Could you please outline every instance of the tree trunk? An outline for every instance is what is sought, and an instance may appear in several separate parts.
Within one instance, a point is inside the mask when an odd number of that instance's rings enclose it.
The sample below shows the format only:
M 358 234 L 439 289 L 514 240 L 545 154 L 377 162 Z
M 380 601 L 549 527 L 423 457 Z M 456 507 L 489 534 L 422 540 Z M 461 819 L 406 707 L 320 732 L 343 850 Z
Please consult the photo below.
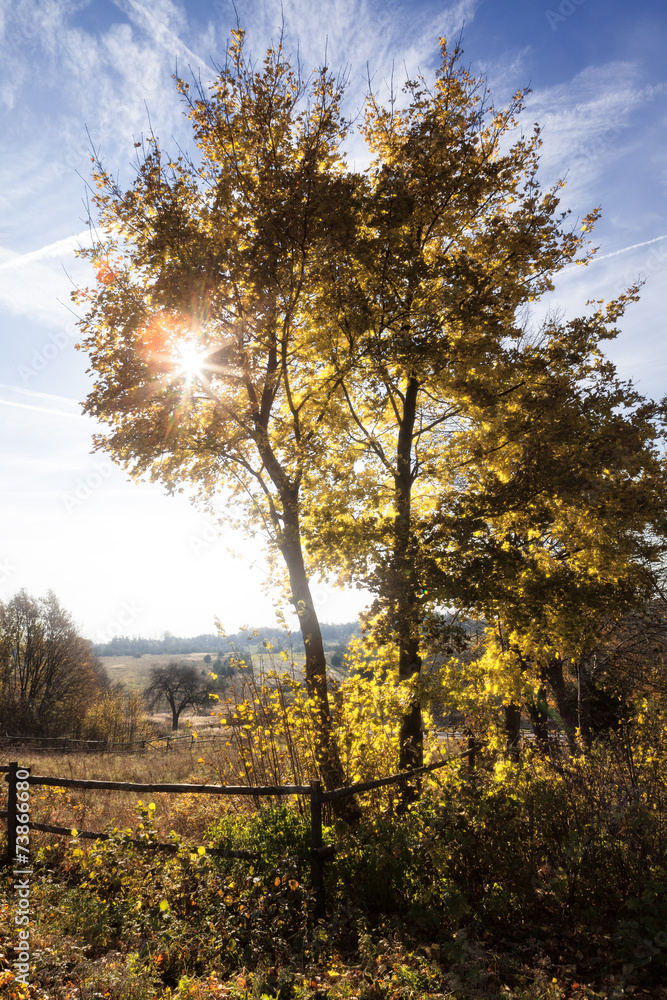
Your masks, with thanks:
M 521 707 L 513 702 L 505 706 L 505 727 L 507 739 L 507 746 L 514 755 L 518 754 L 520 735 Z
M 415 557 L 411 527 L 411 490 L 414 479 L 412 467 L 412 449 L 419 383 L 411 376 L 406 388 L 403 412 L 397 443 L 397 471 L 395 475 L 395 505 L 393 562 L 390 585 L 394 593 L 394 605 L 396 609 L 395 630 L 399 646 L 399 682 L 410 681 L 421 669 L 422 661 L 419 654 L 420 640 L 421 610 L 418 603 Z M 421 706 L 416 698 L 408 707 L 400 723 L 400 747 L 399 770 L 415 769 L 423 765 L 423 739 Z
M 343 785 L 343 776 L 337 748 L 333 738 L 326 672 L 326 660 L 319 621 L 313 603 L 303 557 L 298 510 L 296 501 L 284 503 L 284 529 L 282 535 L 281 551 L 288 570 L 293 604 L 298 615 L 305 648 L 305 673 L 307 690 L 316 707 L 316 734 L 318 762 L 326 790 Z
M 588 669 L 587 657 L 581 657 L 577 664 L 578 727 L 585 745 L 589 748 L 592 742 L 591 723 L 591 696 L 593 687 Z
M 548 721 L 546 691 L 542 686 L 537 693 L 537 700 L 528 701 L 526 706 L 530 717 L 533 730 L 537 742 L 541 749 L 545 751 L 549 749 L 548 728 Z
M 563 664 L 561 658 L 557 657 L 548 661 L 542 672 L 543 678 L 549 682 L 555 696 L 559 714 L 566 727 L 566 733 L 571 748 L 575 750 L 576 744 L 575 734 L 578 727 L 578 715 L 576 697 L 572 698 L 572 693 L 568 691 L 563 674 Z
M 177 708 L 174 697 L 167 692 L 166 697 L 172 713 L 172 730 L 178 730 L 178 725 L 180 712 Z

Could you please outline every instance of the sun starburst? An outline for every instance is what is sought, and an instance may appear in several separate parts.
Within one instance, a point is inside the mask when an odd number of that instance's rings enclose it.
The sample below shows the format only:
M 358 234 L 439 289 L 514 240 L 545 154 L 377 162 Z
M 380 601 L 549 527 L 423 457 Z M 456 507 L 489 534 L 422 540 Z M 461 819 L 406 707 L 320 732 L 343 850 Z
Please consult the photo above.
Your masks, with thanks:
M 177 367 L 179 371 L 187 377 L 190 381 L 202 375 L 207 359 L 207 355 L 197 344 L 190 341 L 185 341 L 177 346 L 176 352 L 177 358 Z

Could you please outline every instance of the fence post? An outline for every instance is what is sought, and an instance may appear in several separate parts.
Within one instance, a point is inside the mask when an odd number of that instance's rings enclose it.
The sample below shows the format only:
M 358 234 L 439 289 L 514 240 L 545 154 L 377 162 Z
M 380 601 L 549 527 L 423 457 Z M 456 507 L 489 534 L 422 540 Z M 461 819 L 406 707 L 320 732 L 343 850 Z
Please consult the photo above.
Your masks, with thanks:
M 7 867 L 11 867 L 15 863 L 16 849 L 17 803 L 17 790 L 16 786 L 17 780 L 18 762 L 10 762 L 6 780 L 8 782 L 7 831 L 7 849 L 5 863 Z
M 319 919 L 325 917 L 325 895 L 323 875 L 324 860 L 321 853 L 323 845 L 322 836 L 322 811 L 321 784 L 319 780 L 313 779 L 310 783 L 311 835 L 311 884 L 315 894 L 315 917 Z
M 476 759 L 478 746 L 475 738 L 469 730 L 469 732 L 467 743 L 468 747 L 467 751 L 468 761 L 468 767 L 471 772 L 475 770 Z

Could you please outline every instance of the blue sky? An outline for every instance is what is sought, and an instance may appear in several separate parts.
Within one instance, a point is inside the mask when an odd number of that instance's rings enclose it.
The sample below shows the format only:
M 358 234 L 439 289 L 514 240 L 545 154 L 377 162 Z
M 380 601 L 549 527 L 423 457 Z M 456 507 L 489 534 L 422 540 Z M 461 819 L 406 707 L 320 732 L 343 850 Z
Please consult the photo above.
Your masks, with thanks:
M 85 356 L 75 351 L 76 323 L 68 298 L 73 285 L 90 279 L 72 251 L 86 240 L 85 203 L 91 138 L 107 166 L 129 186 L 135 143 L 150 122 L 162 141 L 188 142 L 187 126 L 170 76 L 176 68 L 211 80 L 237 18 L 228 0 L 0 0 L 0 505 L 0 599 L 24 587 L 38 595 L 52 587 L 89 637 L 100 640 L 115 633 L 144 634 L 213 632 L 216 614 L 229 629 L 273 620 L 274 596 L 262 589 L 268 581 L 260 549 L 224 527 L 219 528 L 182 498 L 167 498 L 159 487 L 131 482 L 103 456 L 90 454 L 94 423 L 79 412 L 89 386 Z M 562 273 L 549 303 L 574 317 L 589 298 L 611 298 L 638 276 L 648 279 L 640 301 L 624 317 L 621 336 L 607 347 L 621 374 L 654 399 L 667 393 L 667 220 L 665 210 L 667 187 L 667 11 L 662 0 L 461 0 L 455 3 L 395 0 L 283 0 L 289 51 L 299 51 L 304 69 L 318 66 L 326 53 L 329 67 L 348 68 L 348 108 L 361 107 L 368 71 L 380 91 L 388 79 L 421 70 L 428 79 L 438 63 L 438 36 L 454 39 L 463 30 L 464 61 L 475 74 L 486 74 L 495 104 L 502 105 L 520 87 L 532 87 L 523 121 L 543 125 L 543 184 L 567 177 L 561 203 L 578 218 L 600 203 L 603 215 L 595 230 L 596 262 Z M 238 0 L 236 7 L 251 50 L 260 56 L 280 25 L 281 5 L 277 0 Z M 315 586 L 315 598 L 323 621 L 348 620 L 364 605 L 364 595 Z M 365 154 L 359 142 L 349 152 L 359 166 Z

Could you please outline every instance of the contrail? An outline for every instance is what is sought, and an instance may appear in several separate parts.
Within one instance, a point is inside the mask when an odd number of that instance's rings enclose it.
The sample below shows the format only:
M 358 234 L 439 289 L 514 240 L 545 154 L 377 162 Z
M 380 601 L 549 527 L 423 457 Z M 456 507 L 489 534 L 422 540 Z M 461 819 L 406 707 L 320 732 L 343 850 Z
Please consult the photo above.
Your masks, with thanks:
M 153 39 L 162 45 L 164 49 L 171 54 L 171 46 L 166 42 L 172 42 L 190 62 L 198 63 L 207 74 L 211 74 L 211 66 L 196 53 L 192 51 L 174 31 L 149 9 L 145 2 L 141 3 L 136 0 L 112 0 L 115 6 L 119 8 L 123 13 L 140 26 L 149 29 Z
M 51 400 L 58 402 L 62 402 L 77 406 L 81 405 L 78 401 L 70 398 L 41 392 L 3 383 L 0 383 L 0 389 L 4 389 L 23 394 L 35 398 Z
M 667 238 L 667 234 L 642 242 L 641 242 L 598 257 L 599 256 L 594 257 L 591 263 L 612 257 L 635 249 L 640 248 L 665 239 Z
M 658 242 L 667 238 L 667 234 L 655 238 L 625 247 L 615 251 L 599 256 L 594 256 L 589 262 L 588 267 L 600 261 Z M 574 275 L 578 270 L 576 263 L 568 264 L 558 277 L 570 276 Z
M 0 404 L 18 408 L 22 408 L 47 414 L 53 416 L 63 417 L 78 420 L 88 420 L 88 418 L 82 414 L 76 414 L 59 411 L 43 407 L 6 400 L 0 399 Z
M 45 259 L 63 256 L 72 252 L 81 242 L 90 237 L 90 232 L 86 231 L 54 242 L 36 250 L 16 256 L 0 264 L 0 271 L 22 266 L 26 264 Z

